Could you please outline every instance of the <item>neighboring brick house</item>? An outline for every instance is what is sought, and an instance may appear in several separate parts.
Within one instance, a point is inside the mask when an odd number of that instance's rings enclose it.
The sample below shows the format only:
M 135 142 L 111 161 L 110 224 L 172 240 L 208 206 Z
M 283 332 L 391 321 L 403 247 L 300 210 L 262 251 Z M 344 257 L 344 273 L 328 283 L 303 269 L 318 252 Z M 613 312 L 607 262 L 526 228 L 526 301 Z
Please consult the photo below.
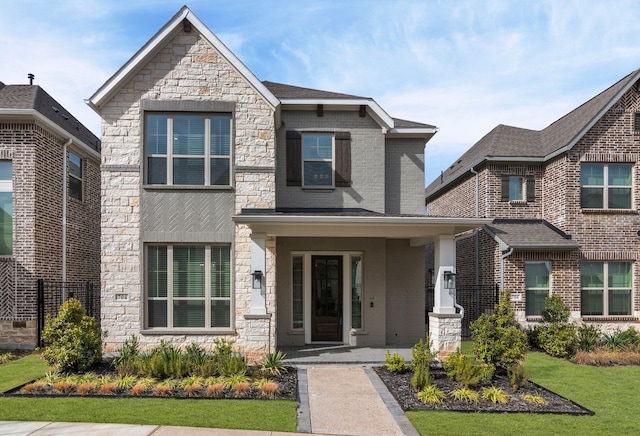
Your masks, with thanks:
M 163 340 L 211 345 L 216 337 L 228 337 L 253 360 L 281 346 L 300 346 L 317 342 L 375 346 L 397 343 L 413 343 L 425 335 L 424 292 L 424 245 L 428 240 L 453 247 L 453 235 L 489 221 L 466 218 L 430 219 L 424 216 L 424 146 L 437 130 L 434 126 L 390 118 L 373 99 L 261 81 L 185 6 L 88 100 L 103 119 L 102 168 L 102 327 L 108 331 L 104 351 L 114 351 L 134 333 L 147 348 Z
M 97 285 L 100 275 L 100 168 L 100 140 L 38 85 L 6 85 L 0 83 L 0 348 L 32 348 L 36 346 L 36 283 L 38 279 L 61 281 L 94 281 Z
M 640 132 L 640 93 L 638 89 L 639 70 L 632 73 L 542 130 L 537 131 L 499 125 L 473 146 L 426 188 L 427 215 L 432 216 L 460 216 L 493 218 L 494 222 L 479 231 L 459 237 L 457 245 L 458 276 L 459 284 L 499 283 L 501 288 L 512 290 L 512 302 L 519 320 L 524 324 L 539 320 L 545 297 L 550 292 L 561 296 L 570 309 L 572 320 L 598 323 L 607 330 L 637 325 L 640 312 L 640 269 L 637 265 L 640 246 L 640 192 L 637 187 L 640 180 L 639 158 Z M 472 317 L 490 308 L 492 297 L 485 294 L 469 304 Z

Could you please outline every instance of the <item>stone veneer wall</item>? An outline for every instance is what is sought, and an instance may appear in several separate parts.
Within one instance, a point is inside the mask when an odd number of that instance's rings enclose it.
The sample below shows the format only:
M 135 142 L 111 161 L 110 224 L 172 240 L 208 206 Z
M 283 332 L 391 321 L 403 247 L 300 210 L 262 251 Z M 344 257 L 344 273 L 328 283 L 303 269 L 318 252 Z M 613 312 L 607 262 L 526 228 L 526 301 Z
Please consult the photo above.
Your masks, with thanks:
M 141 100 L 222 101 L 235 102 L 234 137 L 234 168 L 235 210 L 228 210 L 229 214 L 239 213 L 242 208 L 275 208 L 275 141 L 274 110 L 203 37 L 195 31 L 188 33 L 181 31 L 160 51 L 113 98 L 103 109 L 102 208 L 102 247 L 103 327 L 110 332 L 105 341 L 105 351 L 113 351 L 132 334 L 137 334 L 143 347 L 151 347 L 163 339 L 180 343 L 196 342 L 208 347 L 212 342 L 213 334 L 140 334 L 144 327 L 143 312 L 143 247 L 140 236 L 140 197 L 142 178 L 142 123 L 144 115 L 140 104 Z M 233 321 L 236 333 L 229 336 L 236 341 L 236 347 L 251 356 L 257 356 L 275 348 L 274 315 L 267 319 L 246 318 L 250 305 L 250 230 L 245 226 L 236 226 L 232 247 L 235 275 L 233 279 L 235 316 Z M 274 240 L 267 240 L 267 313 L 275 314 L 275 261 Z M 126 294 L 127 301 L 116 301 L 116 294 Z

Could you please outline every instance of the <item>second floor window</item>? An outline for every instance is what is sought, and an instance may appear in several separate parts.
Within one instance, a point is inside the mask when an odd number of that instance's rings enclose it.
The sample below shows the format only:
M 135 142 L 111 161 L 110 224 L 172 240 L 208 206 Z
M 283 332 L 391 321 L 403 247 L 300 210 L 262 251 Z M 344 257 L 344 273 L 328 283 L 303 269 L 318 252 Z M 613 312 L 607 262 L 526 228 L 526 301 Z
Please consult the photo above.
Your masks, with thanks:
M 74 153 L 69 152 L 68 157 L 68 170 L 69 172 L 68 177 L 69 195 L 70 197 L 78 200 L 82 200 L 82 187 L 83 183 L 82 164 L 82 158 Z
M 13 216 L 12 212 L 13 206 L 12 167 L 12 161 L 0 161 L 0 255 L 12 255 L 13 235 Z
M 204 115 L 200 114 L 148 114 L 146 118 L 145 143 L 147 184 L 164 185 L 230 186 L 231 148 L 231 114 Z
M 331 189 L 337 187 L 348 187 L 352 185 L 351 172 L 351 132 L 343 132 L 327 133 L 286 131 L 286 186 L 301 186 L 307 188 L 322 188 Z
M 600 164 L 582 164 L 580 169 L 581 173 L 581 207 L 595 209 L 631 209 L 632 185 L 632 164 Z
M 535 202 L 535 176 L 510 176 L 504 175 L 501 180 L 501 201 L 514 201 L 521 202 L 519 201 Z
M 303 186 L 308 187 L 332 187 L 334 183 L 333 178 L 334 157 L 333 146 L 333 134 L 317 133 L 303 134 Z

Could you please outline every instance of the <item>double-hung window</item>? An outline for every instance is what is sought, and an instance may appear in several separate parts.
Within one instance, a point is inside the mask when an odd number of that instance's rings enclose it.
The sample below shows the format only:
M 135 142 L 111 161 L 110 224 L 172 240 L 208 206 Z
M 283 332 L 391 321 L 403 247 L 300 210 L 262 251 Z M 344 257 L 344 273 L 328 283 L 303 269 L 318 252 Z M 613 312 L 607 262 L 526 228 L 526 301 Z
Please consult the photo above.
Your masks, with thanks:
M 146 118 L 146 182 L 151 185 L 161 185 L 228 186 L 232 183 L 230 179 L 231 157 L 231 114 L 173 114 L 147 113 Z
M 82 158 L 73 152 L 68 152 L 68 184 L 69 190 L 68 192 L 70 197 L 81 201 L 82 199 L 83 173 L 82 175 Z
M 515 176 L 503 175 L 501 181 L 501 201 L 508 202 L 535 202 L 535 176 Z
M 549 294 L 550 288 L 550 265 L 548 261 L 542 262 L 525 262 L 525 279 L 526 297 L 525 312 L 527 316 L 541 316 L 544 308 L 546 298 Z
M 209 245 L 147 245 L 146 262 L 147 276 L 146 285 L 147 305 L 146 324 L 148 328 L 165 328 L 169 329 L 186 328 L 213 329 L 231 327 L 231 266 L 229 246 Z
M 581 207 L 595 209 L 631 209 L 632 187 L 632 164 L 608 164 L 599 163 L 595 164 L 581 164 Z
M 303 187 L 333 187 L 334 183 L 333 177 L 334 169 L 334 157 L 333 134 L 321 133 L 306 133 L 302 135 L 303 159 Z
M 13 197 L 12 174 L 12 161 L 0 161 L 0 255 L 12 255 L 13 235 Z
M 631 315 L 632 301 L 632 262 L 582 262 L 581 267 L 581 315 L 586 316 L 602 316 Z

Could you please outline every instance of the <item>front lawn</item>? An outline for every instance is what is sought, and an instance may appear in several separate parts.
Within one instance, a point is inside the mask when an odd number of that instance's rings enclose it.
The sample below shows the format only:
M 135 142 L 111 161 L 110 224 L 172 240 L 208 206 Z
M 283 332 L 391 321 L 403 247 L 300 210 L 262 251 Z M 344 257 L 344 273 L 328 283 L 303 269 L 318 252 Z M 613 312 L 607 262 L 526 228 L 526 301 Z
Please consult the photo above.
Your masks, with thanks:
M 595 412 L 595 416 L 580 416 L 529 414 L 496 414 L 462 413 L 438 411 L 410 411 L 406 414 L 418 431 L 425 435 L 476 435 L 480 434 L 505 435 L 565 434 L 570 435 L 578 434 L 585 435 L 616 434 L 624 435 L 640 433 L 638 392 L 640 392 L 640 366 L 596 367 L 578 365 L 538 352 L 529 352 L 524 366 L 531 371 L 531 380 Z M 463 351 L 469 346 L 464 344 Z
M 54 398 L 32 397 L 7 397 L 0 397 L 0 421 L 50 421 L 141 424 L 206 427 L 291 432 L 296 431 L 296 402 L 284 400 L 227 400 L 191 399 L 125 398 L 90 398 L 74 397 Z M 10 390 L 42 376 L 52 369 L 37 355 L 31 355 L 21 359 L 0 365 L 0 393 Z

